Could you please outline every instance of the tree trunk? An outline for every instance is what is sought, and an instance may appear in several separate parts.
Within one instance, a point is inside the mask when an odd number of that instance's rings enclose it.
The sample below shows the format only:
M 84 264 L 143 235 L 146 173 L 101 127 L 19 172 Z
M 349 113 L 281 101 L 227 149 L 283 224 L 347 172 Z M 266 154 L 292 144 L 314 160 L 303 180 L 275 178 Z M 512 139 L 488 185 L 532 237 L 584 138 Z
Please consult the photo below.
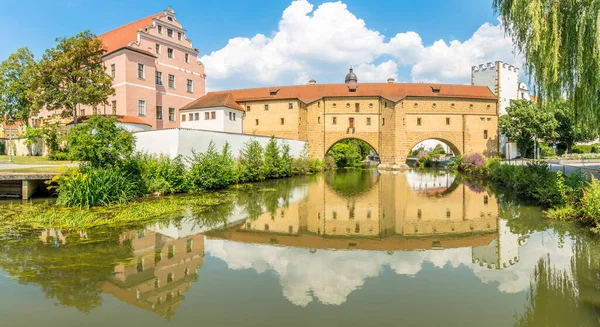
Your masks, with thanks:
M 73 115 L 74 119 L 73 124 L 74 122 L 74 127 L 76 127 L 78 122 L 77 115 L 77 105 L 75 104 L 73 104 Z

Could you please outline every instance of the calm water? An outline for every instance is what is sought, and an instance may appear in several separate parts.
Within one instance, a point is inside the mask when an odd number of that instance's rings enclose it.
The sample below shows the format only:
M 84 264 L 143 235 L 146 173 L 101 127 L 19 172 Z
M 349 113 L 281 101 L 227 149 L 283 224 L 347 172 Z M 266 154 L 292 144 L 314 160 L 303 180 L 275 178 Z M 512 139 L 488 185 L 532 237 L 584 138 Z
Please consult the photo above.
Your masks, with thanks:
M 465 183 L 446 173 L 378 173 L 374 171 L 353 171 L 264 183 L 242 191 L 227 191 L 230 202 L 200 214 L 190 210 L 184 219 L 134 230 L 40 231 L 32 235 L 5 235 L 0 241 L 0 326 L 387 326 L 594 326 L 600 323 L 600 244 L 573 225 L 545 221 L 539 208 L 516 203 L 507 198 Z

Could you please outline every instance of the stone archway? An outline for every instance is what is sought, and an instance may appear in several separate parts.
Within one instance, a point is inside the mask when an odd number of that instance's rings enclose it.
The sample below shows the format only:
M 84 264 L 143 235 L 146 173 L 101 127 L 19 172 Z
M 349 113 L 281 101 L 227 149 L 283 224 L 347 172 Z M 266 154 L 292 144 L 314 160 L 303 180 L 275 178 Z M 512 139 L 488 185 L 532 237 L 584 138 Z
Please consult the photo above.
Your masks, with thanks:
M 380 155 L 379 151 L 376 145 L 377 143 L 370 142 L 370 141 L 364 138 L 360 137 L 341 137 L 327 143 L 325 147 L 324 155 L 326 156 L 329 152 L 333 146 L 342 141 L 347 140 L 357 140 L 362 141 L 369 145 L 377 154 L 378 155 Z
M 453 153 L 457 155 L 459 154 L 463 154 L 463 147 L 462 133 L 454 133 L 435 132 L 431 133 L 415 133 L 411 136 L 406 148 L 404 150 L 402 155 L 405 161 L 408 155 L 413 148 L 420 143 L 427 140 L 434 140 L 439 141 L 449 146 Z

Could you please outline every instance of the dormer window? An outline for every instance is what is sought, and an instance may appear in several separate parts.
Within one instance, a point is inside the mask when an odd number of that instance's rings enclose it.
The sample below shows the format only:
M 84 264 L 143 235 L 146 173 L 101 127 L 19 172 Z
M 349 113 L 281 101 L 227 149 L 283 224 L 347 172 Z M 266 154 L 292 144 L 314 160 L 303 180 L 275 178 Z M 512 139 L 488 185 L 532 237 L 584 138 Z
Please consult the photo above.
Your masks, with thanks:
M 163 34 L 162 27 L 163 26 L 159 25 L 157 26 L 157 30 L 159 34 Z
M 173 36 L 173 30 L 171 29 L 167 29 L 167 36 L 172 38 Z
M 182 33 L 180 32 L 178 32 L 178 40 L 181 41 L 182 39 Z
M 432 86 L 431 89 L 432 87 L 432 92 L 435 93 L 440 93 L 440 89 L 441 88 L 437 87 Z
M 272 91 L 271 90 L 270 95 L 273 96 L 277 95 L 277 92 L 276 91 Z
M 167 17 L 168 21 L 173 21 L 173 17 L 169 16 Z

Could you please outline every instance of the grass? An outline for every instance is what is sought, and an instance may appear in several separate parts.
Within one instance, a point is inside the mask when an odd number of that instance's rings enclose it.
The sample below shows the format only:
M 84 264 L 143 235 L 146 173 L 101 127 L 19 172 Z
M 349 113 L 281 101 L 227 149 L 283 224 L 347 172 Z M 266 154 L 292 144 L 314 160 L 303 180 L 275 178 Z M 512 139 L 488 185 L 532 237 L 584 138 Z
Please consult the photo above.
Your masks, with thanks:
M 47 166 L 45 167 L 34 167 L 24 168 L 4 169 L 0 169 L 0 175 L 5 174 L 22 174 L 43 173 L 48 173 L 57 174 L 64 171 L 64 169 L 60 170 L 62 166 Z
M 70 161 L 56 161 L 50 160 L 45 156 L 13 156 L 13 164 L 17 164 L 40 165 L 63 165 L 68 164 L 73 162 Z M 0 163 L 8 163 L 9 158 L 8 155 L 0 155 Z
M 70 229 L 79 230 L 98 227 L 117 227 L 121 228 L 162 221 L 180 217 L 186 212 L 192 211 L 197 213 L 206 211 L 217 205 L 225 203 L 228 199 L 225 194 L 207 194 L 197 196 L 174 196 L 155 199 L 142 199 L 134 202 L 121 205 L 113 205 L 89 209 L 60 207 L 49 202 L 24 204 L 20 203 L 11 203 L 0 207 L 0 232 L 43 228 Z

